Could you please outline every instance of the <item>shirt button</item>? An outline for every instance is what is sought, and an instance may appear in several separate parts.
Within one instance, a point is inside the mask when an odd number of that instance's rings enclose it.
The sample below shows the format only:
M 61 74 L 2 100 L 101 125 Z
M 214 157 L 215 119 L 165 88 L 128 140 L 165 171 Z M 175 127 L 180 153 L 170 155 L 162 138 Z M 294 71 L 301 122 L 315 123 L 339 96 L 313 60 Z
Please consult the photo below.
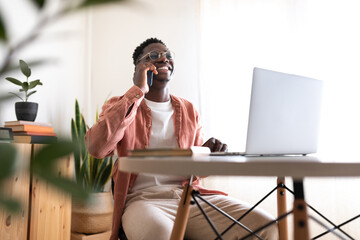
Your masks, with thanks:
M 137 93 L 136 98 L 140 98 L 140 95 L 138 94 Z
M 147 124 L 147 127 L 150 128 L 151 126 L 151 124 Z

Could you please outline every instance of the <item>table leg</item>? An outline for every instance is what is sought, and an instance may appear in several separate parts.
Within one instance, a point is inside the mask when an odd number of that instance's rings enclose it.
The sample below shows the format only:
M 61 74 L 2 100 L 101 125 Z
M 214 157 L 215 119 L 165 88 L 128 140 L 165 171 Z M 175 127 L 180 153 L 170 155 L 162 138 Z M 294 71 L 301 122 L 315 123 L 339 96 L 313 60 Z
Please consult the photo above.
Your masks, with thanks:
M 277 191 L 277 216 L 279 217 L 287 213 L 287 208 L 286 189 L 282 187 L 278 187 Z M 287 217 L 286 217 L 278 221 L 279 236 L 279 240 L 288 240 L 288 224 Z M 285 178 L 283 177 L 278 177 L 277 180 L 277 187 L 281 184 L 285 187 Z
M 294 240 L 309 240 L 309 229 L 308 220 L 307 207 L 304 198 L 303 180 L 294 180 L 294 193 L 295 197 L 293 209 L 294 213 Z
M 183 240 L 185 233 L 187 223 L 189 215 L 190 209 L 191 193 L 193 189 L 192 186 L 186 185 L 185 185 L 183 193 L 178 207 L 173 229 L 171 235 L 170 240 Z

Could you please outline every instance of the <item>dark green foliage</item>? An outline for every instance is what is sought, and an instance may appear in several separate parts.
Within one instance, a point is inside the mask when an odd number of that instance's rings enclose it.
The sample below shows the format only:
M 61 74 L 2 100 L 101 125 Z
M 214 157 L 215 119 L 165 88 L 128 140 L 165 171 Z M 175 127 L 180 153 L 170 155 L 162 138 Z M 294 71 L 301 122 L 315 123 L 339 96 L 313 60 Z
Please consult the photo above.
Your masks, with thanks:
M 44 6 L 46 2 L 45 0 L 30 0 L 40 9 L 42 9 Z
M 0 12 L 0 40 L 5 41 L 7 41 L 7 37 L 6 30 L 2 17 Z
M 10 92 L 10 94 L 12 94 L 16 96 L 22 100 L 26 102 L 30 96 L 36 92 L 35 90 L 28 92 L 29 90 L 34 88 L 39 85 L 43 85 L 41 81 L 39 79 L 29 82 L 29 79 L 28 79 L 31 75 L 31 70 L 26 62 L 22 60 L 19 60 L 19 64 L 21 72 L 26 76 L 26 81 L 22 82 L 20 80 L 10 77 L 6 77 L 5 79 L 12 83 L 21 87 L 19 90 L 19 92 L 24 92 L 25 96 L 25 100 L 17 94 L 15 93 Z

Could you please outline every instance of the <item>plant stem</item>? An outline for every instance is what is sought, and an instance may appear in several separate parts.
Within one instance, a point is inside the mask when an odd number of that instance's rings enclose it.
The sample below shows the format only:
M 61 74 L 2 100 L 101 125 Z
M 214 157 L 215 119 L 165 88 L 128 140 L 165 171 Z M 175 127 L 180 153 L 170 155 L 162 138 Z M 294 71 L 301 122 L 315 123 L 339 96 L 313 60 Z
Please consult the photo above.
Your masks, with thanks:
M 25 102 L 29 101 L 28 100 L 28 96 L 27 91 L 28 93 L 28 88 L 27 88 L 25 92 L 25 98 L 26 96 L 25 100 L 26 98 Z M 28 77 L 26 77 L 27 84 L 29 88 L 28 80 Z

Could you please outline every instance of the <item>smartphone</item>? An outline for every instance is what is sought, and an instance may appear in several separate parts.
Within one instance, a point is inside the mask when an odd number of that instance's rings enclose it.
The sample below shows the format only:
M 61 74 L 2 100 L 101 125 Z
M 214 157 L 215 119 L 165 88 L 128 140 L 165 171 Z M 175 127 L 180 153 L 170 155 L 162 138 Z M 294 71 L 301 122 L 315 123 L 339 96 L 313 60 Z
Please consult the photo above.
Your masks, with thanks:
M 152 87 L 153 81 L 153 71 L 149 71 L 151 70 L 147 71 L 147 82 L 150 88 L 151 85 Z

